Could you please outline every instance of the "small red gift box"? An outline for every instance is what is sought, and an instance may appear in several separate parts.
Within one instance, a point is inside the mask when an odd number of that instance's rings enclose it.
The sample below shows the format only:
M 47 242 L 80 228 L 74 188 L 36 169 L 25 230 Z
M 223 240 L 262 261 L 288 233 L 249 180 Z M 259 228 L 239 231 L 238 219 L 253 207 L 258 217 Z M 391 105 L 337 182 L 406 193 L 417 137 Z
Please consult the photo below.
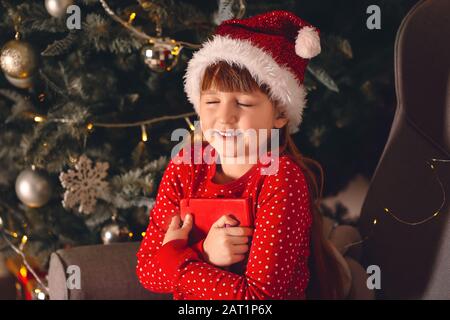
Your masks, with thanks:
M 194 219 L 194 225 L 189 237 L 189 246 L 206 237 L 212 225 L 223 215 L 230 215 L 240 222 L 238 226 L 245 227 L 253 227 L 253 216 L 251 204 L 251 198 L 215 198 L 211 199 L 191 198 L 185 198 L 180 201 L 181 220 L 184 220 L 184 218 L 187 213 L 191 213 Z
M 180 211 L 181 219 L 184 220 L 186 214 L 188 213 L 192 214 L 194 224 L 189 235 L 189 245 L 192 245 L 203 239 L 205 239 L 212 225 L 223 215 L 229 215 L 239 221 L 238 227 L 254 227 L 254 221 L 251 198 L 214 198 L 210 199 L 196 198 L 185 198 L 180 201 Z M 248 259 L 248 255 L 246 259 L 231 266 L 225 269 L 239 274 L 243 274 Z

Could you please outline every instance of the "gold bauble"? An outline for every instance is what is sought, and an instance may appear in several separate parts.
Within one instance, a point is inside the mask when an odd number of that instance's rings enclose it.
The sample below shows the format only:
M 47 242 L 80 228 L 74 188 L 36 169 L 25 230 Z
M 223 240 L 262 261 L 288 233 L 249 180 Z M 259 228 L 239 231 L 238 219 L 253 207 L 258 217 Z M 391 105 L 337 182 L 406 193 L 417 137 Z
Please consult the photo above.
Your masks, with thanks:
M 13 85 L 16 87 L 23 89 L 26 89 L 32 87 L 34 82 L 34 76 L 29 76 L 31 77 L 21 79 L 12 77 L 6 74 L 4 74 L 5 78 Z
M 1 51 L 0 58 L 0 66 L 4 73 L 9 76 L 16 79 L 23 79 L 30 78 L 35 72 L 38 66 L 38 57 L 33 47 L 30 43 L 20 40 L 11 40 L 5 44 Z

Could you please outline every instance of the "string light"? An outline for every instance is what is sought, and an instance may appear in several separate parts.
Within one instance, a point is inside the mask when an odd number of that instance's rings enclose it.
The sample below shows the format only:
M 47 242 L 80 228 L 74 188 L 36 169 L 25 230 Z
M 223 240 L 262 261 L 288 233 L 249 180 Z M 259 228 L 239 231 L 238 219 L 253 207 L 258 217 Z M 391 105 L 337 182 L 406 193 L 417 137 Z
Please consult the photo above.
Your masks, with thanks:
M 18 238 L 18 234 L 15 232 L 14 232 L 4 229 L 3 231 L 7 234 L 15 238 Z
M 417 221 L 407 221 L 400 218 L 387 208 L 383 208 L 385 213 L 390 216 L 398 222 L 410 226 L 415 226 L 423 224 L 431 220 L 439 215 L 446 202 L 446 193 L 443 184 L 438 175 L 435 171 L 435 166 L 431 163 L 427 162 L 429 165 L 437 181 L 441 188 L 442 194 L 442 202 L 439 208 L 430 216 L 421 220 Z M 366 236 L 365 238 L 359 241 L 346 245 L 345 248 L 348 249 L 348 248 L 362 243 L 368 239 L 373 235 L 373 228 L 371 234 Z M 433 158 L 431 161 L 436 162 L 448 163 L 450 160 Z M 379 219 L 375 218 L 372 222 L 373 227 L 377 225 Z
M 45 300 L 46 296 L 45 297 L 45 293 L 44 293 L 38 288 L 37 287 L 34 291 L 36 295 L 39 300 Z
M 23 278 L 27 278 L 27 274 L 28 274 L 27 270 L 25 266 L 21 266 L 19 272 L 20 274 Z
M 115 14 L 114 12 L 109 6 L 105 0 L 100 0 L 100 2 L 106 13 L 114 20 L 133 33 L 138 37 L 145 40 L 150 41 L 156 41 L 160 40 L 156 37 L 153 37 L 138 29 L 134 27 L 128 22 L 128 23 Z M 187 47 L 193 49 L 198 49 L 202 46 L 199 44 L 195 44 L 183 41 L 174 41 L 180 46 L 182 46 Z
M 136 17 L 136 13 L 134 12 L 132 12 L 129 17 L 128 24 L 132 24 L 132 23 Z
M 442 202 L 439 208 L 430 216 L 421 220 L 417 221 L 407 221 L 401 218 L 400 218 L 396 215 L 388 208 L 384 208 L 384 211 L 393 218 L 397 221 L 405 225 L 414 226 L 420 225 L 425 223 L 431 220 L 439 215 L 446 202 L 446 195 L 444 187 L 442 182 L 436 172 L 435 169 L 434 165 L 431 163 L 427 162 L 429 165 L 441 189 L 442 195 Z M 434 159 L 430 159 L 434 162 L 450 162 L 450 160 L 438 159 L 432 158 Z
M 42 116 L 35 116 L 34 119 L 35 122 L 39 123 L 44 121 L 46 119 Z
M 141 138 L 143 142 L 147 142 L 148 138 L 145 125 L 142 125 L 141 128 L 142 135 Z
M 160 116 L 162 117 L 152 118 L 137 122 L 125 123 L 108 123 L 98 122 L 88 123 L 86 126 L 87 129 L 93 129 L 93 127 L 114 128 L 120 128 L 135 127 L 144 125 L 148 125 L 156 123 L 184 118 L 196 115 L 196 112 L 188 112 L 190 113 L 185 113 L 178 115 Z M 74 123 L 75 121 L 69 119 L 61 118 L 57 118 L 47 119 L 43 116 L 39 115 L 34 115 L 32 116 L 35 120 L 42 121 L 46 121 L 60 123 Z
M 23 251 L 24 247 L 27 242 L 28 238 L 25 234 L 24 236 L 23 234 L 20 245 L 19 247 L 21 251 Z
M 145 237 L 146 233 L 147 232 L 142 232 L 141 235 L 143 237 Z
M 30 272 L 39 284 L 43 290 L 49 294 L 49 290 L 44 284 L 40 278 L 36 273 L 29 263 L 23 251 L 24 247 L 28 240 L 28 238 L 26 235 L 22 235 L 21 242 L 18 249 L 5 235 L 6 234 L 13 235 L 15 239 L 18 237 L 17 233 L 6 230 L 3 225 L 0 225 L 0 233 L 5 241 L 13 251 L 17 253 L 22 259 L 24 265 L 19 269 L 19 273 L 23 278 L 27 278 L 28 272 Z
M 183 118 L 185 119 L 185 120 L 188 124 L 189 128 L 193 131 L 195 130 L 195 127 L 189 119 L 188 117 Z

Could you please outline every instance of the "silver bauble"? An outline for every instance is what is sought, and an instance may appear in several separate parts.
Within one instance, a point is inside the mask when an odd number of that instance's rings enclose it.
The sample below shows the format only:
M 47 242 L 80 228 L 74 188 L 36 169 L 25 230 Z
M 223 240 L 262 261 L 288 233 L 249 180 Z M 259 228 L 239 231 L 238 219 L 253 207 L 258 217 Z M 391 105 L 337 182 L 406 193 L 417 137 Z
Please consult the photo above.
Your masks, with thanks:
M 23 203 L 29 207 L 36 208 L 44 206 L 48 202 L 50 198 L 52 193 L 52 189 L 50 181 L 48 176 L 44 171 L 30 169 L 26 169 L 19 174 L 16 180 L 15 187 L 16 192 L 17 196 Z
M 127 226 L 123 223 L 117 221 L 113 221 L 104 226 L 101 230 L 101 238 L 103 243 L 106 244 L 114 243 L 119 242 L 123 242 L 129 240 L 129 236 L 130 232 Z
M 180 48 L 176 44 L 169 42 L 165 43 L 161 42 L 162 43 L 150 44 L 144 45 L 141 50 L 141 55 L 144 62 L 148 65 L 150 69 L 154 71 L 159 72 L 169 71 L 176 65 Z
M 1 51 L 0 58 L 0 66 L 3 72 L 7 75 L 14 78 L 19 79 L 25 79 L 33 76 L 38 66 L 38 57 L 35 50 L 31 44 L 25 41 L 19 40 L 11 40 L 4 45 Z
M 45 7 L 48 13 L 52 16 L 58 18 L 64 16 L 66 13 L 67 8 L 75 2 L 72 0 L 45 0 Z

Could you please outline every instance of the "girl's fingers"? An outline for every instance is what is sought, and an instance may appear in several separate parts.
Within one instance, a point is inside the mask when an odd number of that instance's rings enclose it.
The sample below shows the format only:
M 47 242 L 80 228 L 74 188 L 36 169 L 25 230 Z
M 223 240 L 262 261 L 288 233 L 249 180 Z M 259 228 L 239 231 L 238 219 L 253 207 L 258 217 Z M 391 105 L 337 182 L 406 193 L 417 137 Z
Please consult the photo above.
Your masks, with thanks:
M 175 230 L 179 229 L 180 225 L 180 221 L 181 221 L 180 217 L 177 213 L 177 215 L 173 216 L 168 229 L 171 230 Z
M 234 264 L 241 261 L 245 259 L 246 255 L 244 254 L 234 254 L 232 257 L 231 265 L 232 264 Z
M 248 244 L 249 242 L 249 237 L 243 236 L 228 236 L 228 240 L 234 245 L 244 244 Z
M 253 233 L 253 228 L 247 227 L 229 227 L 225 229 L 226 234 L 232 236 L 251 236 Z
M 183 224 L 181 228 L 184 229 L 190 230 L 192 226 L 193 222 L 193 218 L 191 214 L 186 214 L 185 218 L 183 222 Z
M 231 216 L 227 215 L 222 215 L 213 225 L 214 227 L 219 228 L 224 228 L 226 224 L 233 226 L 238 224 L 238 221 L 232 218 Z
M 246 244 L 238 244 L 240 245 L 235 245 L 233 246 L 233 250 L 234 254 L 244 254 L 248 252 L 249 248 L 250 247 Z

